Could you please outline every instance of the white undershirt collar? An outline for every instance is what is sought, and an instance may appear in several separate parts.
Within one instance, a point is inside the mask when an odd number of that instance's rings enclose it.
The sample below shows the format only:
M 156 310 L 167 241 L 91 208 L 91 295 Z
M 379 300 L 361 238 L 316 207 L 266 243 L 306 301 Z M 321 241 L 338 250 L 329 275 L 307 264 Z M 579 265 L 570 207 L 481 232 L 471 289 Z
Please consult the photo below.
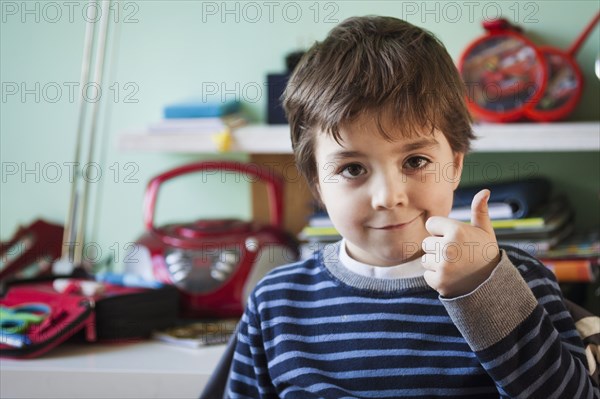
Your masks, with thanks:
M 342 239 L 339 252 L 340 263 L 346 268 L 352 272 L 362 276 L 386 279 L 395 279 L 419 277 L 423 275 L 425 270 L 421 265 L 421 259 L 419 258 L 413 260 L 399 265 L 391 266 L 375 266 L 363 263 L 351 258 L 346 249 L 346 243 L 345 239 Z

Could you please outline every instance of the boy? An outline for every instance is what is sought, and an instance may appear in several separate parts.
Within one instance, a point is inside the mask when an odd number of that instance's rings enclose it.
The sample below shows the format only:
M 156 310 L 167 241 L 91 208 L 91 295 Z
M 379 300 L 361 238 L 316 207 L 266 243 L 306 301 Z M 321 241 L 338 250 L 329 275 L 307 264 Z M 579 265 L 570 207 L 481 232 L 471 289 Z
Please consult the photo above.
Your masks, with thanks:
M 404 21 L 386 17 L 363 17 L 346 20 L 307 52 L 291 78 L 284 96 L 297 164 L 344 239 L 316 253 L 313 258 L 273 270 L 257 286 L 251 295 L 240 328 L 226 395 L 232 398 L 318 398 L 483 397 L 588 398 L 599 394 L 588 376 L 583 348 L 554 278 L 537 260 L 513 248 L 499 248 L 487 212 L 488 189 L 473 197 L 471 225 L 447 219 L 460 178 L 463 159 L 473 135 L 463 97 L 463 84 L 448 53 L 432 35 Z

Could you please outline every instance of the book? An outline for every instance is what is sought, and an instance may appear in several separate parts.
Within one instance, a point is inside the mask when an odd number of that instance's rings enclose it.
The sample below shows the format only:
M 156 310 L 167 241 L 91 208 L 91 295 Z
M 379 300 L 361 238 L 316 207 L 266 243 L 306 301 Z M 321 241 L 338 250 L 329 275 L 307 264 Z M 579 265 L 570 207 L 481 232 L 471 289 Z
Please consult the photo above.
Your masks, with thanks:
M 600 258 L 580 259 L 547 259 L 543 258 L 539 260 L 554 273 L 559 282 L 594 282 L 600 272 L 600 268 L 599 264 Z
M 311 218 L 309 224 L 309 226 L 314 227 L 332 227 L 333 225 L 329 217 L 320 217 L 318 218 Z
M 327 213 L 328 212 L 322 211 L 317 211 L 310 216 L 308 221 L 308 225 L 314 227 L 331 227 L 334 225 L 333 224 L 330 218 Z
M 152 337 L 157 340 L 171 344 L 192 348 L 197 348 L 208 345 L 221 344 L 226 343 L 234 332 L 239 319 L 224 319 L 222 320 L 200 321 L 195 321 L 164 329 L 154 331 Z
M 302 230 L 299 235 L 299 239 L 303 240 L 312 241 L 333 241 L 342 237 L 338 232 L 336 228 L 332 226 L 328 227 L 328 226 L 319 227 L 315 226 L 305 226 Z
M 207 102 L 206 100 L 196 99 L 190 99 L 179 102 L 170 104 L 164 107 L 164 117 L 168 119 L 173 118 L 194 118 L 219 117 L 240 111 L 240 102 L 236 100 L 217 102 Z
M 488 205 L 488 211 L 491 219 L 511 219 L 514 215 L 512 207 L 509 203 L 501 202 L 489 202 Z M 470 205 L 466 206 L 453 207 L 449 215 L 449 218 L 464 221 L 470 220 L 471 216 L 471 206 Z
M 148 131 L 151 133 L 216 133 L 228 128 L 233 129 L 246 125 L 248 121 L 239 113 L 235 113 L 219 117 L 191 118 L 165 118 L 148 126 Z

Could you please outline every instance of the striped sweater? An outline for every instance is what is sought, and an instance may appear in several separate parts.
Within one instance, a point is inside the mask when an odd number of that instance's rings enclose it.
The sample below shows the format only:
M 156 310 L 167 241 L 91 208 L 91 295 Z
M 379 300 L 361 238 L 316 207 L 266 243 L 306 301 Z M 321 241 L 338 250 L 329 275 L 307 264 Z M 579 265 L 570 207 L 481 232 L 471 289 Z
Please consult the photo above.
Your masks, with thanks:
M 502 260 L 487 280 L 469 295 L 450 299 L 443 298 L 427 285 L 423 277 L 400 279 L 379 279 L 357 275 L 339 263 L 339 243 L 327 247 L 308 260 L 274 269 L 257 286 L 251 295 L 241 322 L 226 394 L 227 398 L 403 398 L 407 397 L 536 398 L 591 398 L 600 396 L 588 375 L 583 347 L 553 275 L 535 259 L 514 248 L 502 247 Z

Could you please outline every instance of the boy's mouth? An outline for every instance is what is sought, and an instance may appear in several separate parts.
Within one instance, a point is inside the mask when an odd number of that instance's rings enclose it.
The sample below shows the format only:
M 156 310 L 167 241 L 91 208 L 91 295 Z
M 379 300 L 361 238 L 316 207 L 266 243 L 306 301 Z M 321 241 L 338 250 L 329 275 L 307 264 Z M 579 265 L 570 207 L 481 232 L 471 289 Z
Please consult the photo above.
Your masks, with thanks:
M 378 230 L 394 230 L 401 229 L 413 222 L 421 217 L 420 213 L 418 216 L 408 222 L 396 224 L 391 224 L 378 227 L 372 227 L 373 229 Z

